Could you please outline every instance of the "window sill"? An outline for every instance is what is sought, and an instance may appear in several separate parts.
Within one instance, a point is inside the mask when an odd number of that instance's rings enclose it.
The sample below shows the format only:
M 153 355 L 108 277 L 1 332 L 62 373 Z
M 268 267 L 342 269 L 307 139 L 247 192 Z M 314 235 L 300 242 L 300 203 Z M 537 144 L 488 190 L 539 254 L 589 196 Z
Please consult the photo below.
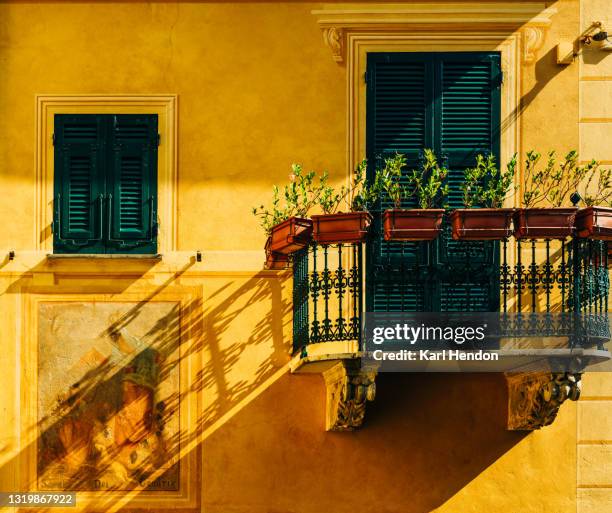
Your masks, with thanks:
M 97 254 L 75 253 L 73 254 L 47 254 L 47 258 L 50 260 L 80 259 L 117 260 L 152 260 L 159 261 L 163 258 L 161 254 Z

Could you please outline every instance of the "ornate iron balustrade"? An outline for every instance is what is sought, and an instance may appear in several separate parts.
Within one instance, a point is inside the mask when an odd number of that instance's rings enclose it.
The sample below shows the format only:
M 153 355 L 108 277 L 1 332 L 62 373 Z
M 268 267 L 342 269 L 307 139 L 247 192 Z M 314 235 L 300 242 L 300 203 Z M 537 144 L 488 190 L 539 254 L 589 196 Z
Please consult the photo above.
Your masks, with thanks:
M 366 245 L 356 244 L 320 245 L 313 243 L 293 256 L 294 293 L 294 352 L 312 343 L 352 340 L 361 341 L 361 315 L 365 308 L 364 291 L 373 296 L 387 297 L 389 311 L 436 311 L 430 307 L 435 300 L 438 309 L 453 311 L 495 311 L 520 314 L 505 317 L 504 331 L 515 337 L 535 335 L 561 337 L 582 332 L 571 344 L 596 345 L 611 338 L 608 320 L 608 299 L 610 286 L 608 271 L 608 242 L 578 239 L 556 240 L 506 240 L 499 242 L 472 242 L 450 241 L 450 233 L 447 228 L 438 241 L 413 243 L 389 242 L 395 246 L 387 260 L 369 268 L 367 280 L 363 254 Z M 445 297 L 441 291 L 445 285 L 455 297 Z M 576 324 L 584 322 L 584 314 L 588 317 L 589 330 Z M 483 298 L 487 290 L 494 290 L 487 303 Z M 385 310 L 385 304 L 378 301 L 377 308 Z
M 514 262 L 508 260 L 510 241 L 502 241 L 502 257 L 500 286 L 502 295 L 502 312 L 508 312 L 512 297 L 515 297 L 516 311 L 596 313 L 608 312 L 609 284 L 607 243 L 603 241 L 576 239 L 570 239 L 565 241 L 543 240 L 515 241 Z M 553 301 L 555 290 L 558 294 L 557 302 Z M 543 255 L 543 259 L 537 257 Z
M 363 256 L 363 249 L 361 244 L 320 245 L 313 243 L 293 256 L 293 272 L 294 350 L 298 350 L 310 343 L 361 339 L 361 315 L 363 308 L 362 266 Z

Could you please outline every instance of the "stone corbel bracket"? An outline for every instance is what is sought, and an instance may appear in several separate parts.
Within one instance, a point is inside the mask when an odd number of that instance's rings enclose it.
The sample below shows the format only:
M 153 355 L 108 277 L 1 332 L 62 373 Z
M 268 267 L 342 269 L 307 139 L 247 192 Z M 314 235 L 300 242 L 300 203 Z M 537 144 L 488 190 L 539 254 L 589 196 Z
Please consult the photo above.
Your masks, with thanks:
M 395 32 L 411 33 L 422 32 L 426 39 L 429 34 L 438 34 L 442 32 L 457 33 L 468 31 L 486 33 L 494 31 L 505 31 L 509 34 L 516 32 L 522 33 L 523 59 L 526 64 L 533 64 L 537 59 L 537 53 L 542 47 L 553 16 L 558 11 L 553 7 L 546 7 L 545 2 L 525 3 L 494 2 L 483 4 L 456 3 L 374 4 L 369 5 L 349 4 L 329 4 L 320 9 L 312 11 L 323 34 L 323 40 L 330 50 L 335 61 L 342 64 L 345 60 L 348 35 L 353 34 L 367 36 Z
M 376 369 L 361 368 L 358 360 L 342 360 L 323 373 L 326 389 L 326 431 L 350 431 L 360 427 L 364 421 L 367 401 L 374 401 L 376 390 L 375 380 L 376 374 Z
M 537 61 L 538 53 L 544 44 L 546 33 L 548 26 L 542 26 L 530 25 L 522 29 L 523 42 L 522 40 L 523 48 L 523 62 L 526 64 L 533 64 Z
M 539 372 L 505 373 L 508 389 L 508 421 L 507 430 L 530 431 L 552 424 L 556 417 L 560 407 L 566 400 L 576 401 L 580 398 L 581 384 L 581 373 L 539 371 Z
M 330 27 L 323 28 L 323 36 L 326 46 L 330 48 L 332 55 L 333 59 L 337 62 L 342 62 L 344 59 L 344 46 L 345 46 L 343 34 L 343 29 L 332 26 Z

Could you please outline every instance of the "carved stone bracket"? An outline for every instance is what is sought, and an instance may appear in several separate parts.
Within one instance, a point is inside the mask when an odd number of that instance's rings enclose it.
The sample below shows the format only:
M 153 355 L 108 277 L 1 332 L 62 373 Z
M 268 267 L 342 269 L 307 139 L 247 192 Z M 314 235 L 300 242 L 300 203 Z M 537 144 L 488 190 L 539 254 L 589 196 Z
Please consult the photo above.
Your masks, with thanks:
M 376 369 L 364 369 L 360 367 L 359 361 L 343 360 L 338 363 L 323 373 L 327 391 L 326 420 L 326 431 L 349 431 L 360 427 L 364 420 L 366 408 L 366 402 L 374 400 L 376 390 L 375 379 Z
M 323 29 L 323 36 L 325 44 L 329 47 L 332 52 L 333 59 L 337 62 L 342 62 L 344 58 L 344 44 L 343 33 L 342 29 L 334 27 L 328 27 Z
M 574 401 L 579 399 L 581 387 L 581 373 L 553 372 L 542 371 L 542 372 L 507 373 L 506 377 L 508 388 L 508 419 L 507 430 L 534 430 L 552 424 L 556 417 L 560 407 L 567 399 Z
M 544 44 L 546 31 L 545 31 L 546 27 L 540 26 L 527 26 L 522 30 L 523 36 L 523 62 L 526 64 L 534 64 L 537 60 L 538 53 Z

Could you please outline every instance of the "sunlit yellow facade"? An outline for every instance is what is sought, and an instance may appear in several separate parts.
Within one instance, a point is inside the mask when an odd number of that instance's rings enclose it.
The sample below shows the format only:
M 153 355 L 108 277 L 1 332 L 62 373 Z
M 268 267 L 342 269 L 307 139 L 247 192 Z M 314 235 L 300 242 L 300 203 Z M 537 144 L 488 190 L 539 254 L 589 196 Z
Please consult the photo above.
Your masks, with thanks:
M 612 53 L 581 47 L 579 37 L 595 20 L 612 30 L 609 0 L 560 0 L 553 2 L 431 2 L 419 4 L 272 2 L 4 2 L 0 4 L 0 220 L 0 331 L 2 335 L 0 405 L 0 489 L 20 492 L 41 486 L 40 454 L 46 387 L 69 388 L 79 368 L 96 388 L 94 369 L 109 362 L 103 350 L 93 365 L 83 343 L 120 348 L 123 359 L 132 353 L 94 322 L 97 304 L 110 323 L 144 340 L 170 344 L 165 360 L 175 363 L 165 407 L 174 407 L 166 448 L 180 467 L 175 484 L 161 491 L 134 485 L 123 491 L 102 488 L 79 492 L 77 511 L 177 510 L 214 512 L 421 512 L 611 513 L 612 507 L 612 375 L 586 374 L 581 401 L 564 404 L 554 424 L 529 434 L 505 430 L 507 401 L 504 377 L 496 374 L 380 374 L 377 394 L 362 429 L 348 433 L 325 432 L 325 386 L 320 374 L 291 374 L 292 342 L 291 271 L 263 271 L 265 236 L 250 208 L 269 201 L 271 185 L 285 182 L 293 161 L 316 170 L 328 169 L 335 183 L 344 183 L 365 152 L 365 57 L 369 51 L 501 51 L 503 68 L 501 148 L 502 161 L 530 148 L 578 149 L 584 160 L 595 158 L 612 165 Z M 53 250 L 53 115 L 60 113 L 154 113 L 159 115 L 159 259 L 49 258 Z M 85 356 L 46 352 L 66 336 Z M 578 55 L 568 63 L 558 63 L 557 46 L 570 43 Z

